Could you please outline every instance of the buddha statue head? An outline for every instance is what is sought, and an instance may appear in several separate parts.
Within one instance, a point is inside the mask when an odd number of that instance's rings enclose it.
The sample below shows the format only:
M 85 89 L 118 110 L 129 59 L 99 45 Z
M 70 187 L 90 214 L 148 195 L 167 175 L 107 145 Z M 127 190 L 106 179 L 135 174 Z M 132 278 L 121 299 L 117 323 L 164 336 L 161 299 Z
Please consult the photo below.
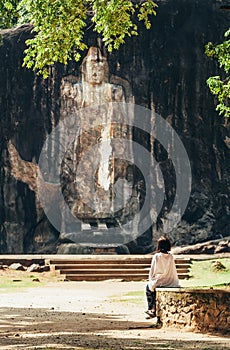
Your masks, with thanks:
M 90 47 L 87 54 L 82 63 L 81 69 L 82 73 L 82 78 L 83 82 L 86 82 L 92 85 L 99 85 L 103 83 L 104 82 L 108 82 L 108 64 L 106 59 L 102 54 L 99 48 L 95 47 Z

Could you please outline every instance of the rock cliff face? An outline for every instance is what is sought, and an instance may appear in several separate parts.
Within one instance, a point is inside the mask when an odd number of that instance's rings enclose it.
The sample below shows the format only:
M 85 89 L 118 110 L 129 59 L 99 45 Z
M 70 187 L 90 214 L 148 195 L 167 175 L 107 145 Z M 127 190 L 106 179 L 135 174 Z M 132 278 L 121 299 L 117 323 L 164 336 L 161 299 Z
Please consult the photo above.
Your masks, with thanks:
M 99 47 L 107 61 L 106 76 L 106 92 L 100 90 L 95 96 L 101 94 L 110 101 L 122 101 L 131 102 L 155 111 L 170 123 L 184 144 L 190 161 L 192 172 L 192 189 L 189 203 L 180 223 L 168 234 L 175 245 L 192 244 L 229 235 L 230 229 L 230 163 L 229 152 L 230 126 L 215 113 L 214 100 L 205 84 L 208 76 L 218 74 L 217 66 L 204 55 L 204 46 L 208 41 L 219 42 L 223 39 L 223 34 L 229 26 L 230 13 L 221 10 L 219 1 L 185 0 L 166 0 L 158 2 L 157 16 L 153 20 L 152 30 L 147 31 L 142 28 L 138 37 L 131 39 L 118 51 L 111 54 L 106 53 L 95 33 L 89 31 L 86 38 L 89 47 Z M 72 233 L 71 228 L 62 228 L 63 207 L 52 207 L 60 219 L 60 225 L 52 225 L 45 214 L 39 199 L 36 179 L 40 154 L 47 137 L 65 116 L 67 104 L 71 110 L 73 100 L 79 103 L 90 101 L 92 94 L 88 95 L 88 100 L 81 96 L 82 91 L 80 86 L 82 61 L 78 63 L 72 62 L 65 67 L 58 65 L 51 69 L 49 78 L 44 80 L 22 67 L 23 53 L 26 39 L 31 36 L 31 26 L 23 26 L 16 29 L 2 31 L 3 44 L 0 48 L 0 195 L 0 253 L 56 253 L 59 243 L 76 242 L 64 233 Z M 138 238 L 126 244 L 130 253 L 146 253 L 153 249 L 152 240 L 161 235 L 165 213 L 170 212 L 177 188 L 174 169 L 167 155 L 170 147 L 162 147 L 161 143 L 151 138 L 148 133 L 136 128 L 130 130 L 118 129 L 113 131 L 145 146 L 151 156 L 147 159 L 143 159 L 143 163 L 158 163 L 164 178 L 165 198 L 162 209 L 155 224 Z M 116 168 L 116 181 L 122 178 L 122 198 L 129 195 L 131 178 L 134 185 L 132 189 L 131 202 L 135 208 L 132 213 L 142 206 L 145 195 L 145 187 L 140 170 L 125 162 L 117 161 Z M 90 135 L 83 135 L 79 140 L 80 153 L 74 152 L 76 159 L 87 146 L 88 139 L 108 138 L 112 135 L 110 131 L 102 133 L 99 127 Z M 98 233 L 101 225 L 114 226 L 113 219 L 101 221 L 98 214 L 94 223 L 90 213 L 83 209 L 84 225 L 96 225 Z M 61 177 L 68 180 L 75 160 L 67 154 Z M 69 203 L 77 214 L 82 208 L 78 198 L 73 206 L 71 201 L 78 195 L 71 196 L 71 180 L 68 189 L 62 189 L 64 194 L 68 192 Z M 52 191 L 47 183 L 45 189 L 46 196 L 52 197 L 52 203 L 57 202 L 58 192 Z M 104 184 L 103 203 L 106 203 L 106 196 L 113 187 Z M 98 184 L 105 178 L 105 168 L 97 172 Z M 163 182 L 158 179 L 155 185 L 160 189 Z M 150 119 L 147 128 L 152 129 L 154 121 Z M 105 154 L 102 162 L 109 162 Z M 121 214 L 123 222 L 127 214 Z M 104 153 L 102 145 L 98 152 Z M 120 250 L 127 253 L 127 247 Z M 71 101 L 74 90 L 76 95 Z

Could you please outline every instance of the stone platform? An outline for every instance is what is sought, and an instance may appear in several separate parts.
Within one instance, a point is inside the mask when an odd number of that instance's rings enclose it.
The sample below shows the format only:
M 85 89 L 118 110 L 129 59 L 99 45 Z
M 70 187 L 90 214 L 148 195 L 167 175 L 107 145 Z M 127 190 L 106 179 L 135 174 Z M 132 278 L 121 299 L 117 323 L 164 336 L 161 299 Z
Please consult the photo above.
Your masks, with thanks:
M 157 288 L 157 313 L 158 319 L 163 326 L 168 327 L 177 327 L 193 331 L 218 332 L 229 333 L 230 315 L 230 289 L 223 289 L 205 288 L 199 289 L 177 288 Z

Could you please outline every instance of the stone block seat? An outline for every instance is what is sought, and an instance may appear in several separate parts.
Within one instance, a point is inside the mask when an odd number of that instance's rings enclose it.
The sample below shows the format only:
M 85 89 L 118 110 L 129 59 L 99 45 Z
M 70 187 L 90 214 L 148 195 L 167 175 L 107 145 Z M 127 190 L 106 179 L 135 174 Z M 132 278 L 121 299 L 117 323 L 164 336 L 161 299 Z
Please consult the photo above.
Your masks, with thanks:
M 215 332 L 229 333 L 230 315 L 230 289 L 225 289 L 203 288 L 198 289 L 180 288 L 156 288 L 157 306 L 157 315 L 159 324 L 166 327 L 183 327 L 190 331 Z

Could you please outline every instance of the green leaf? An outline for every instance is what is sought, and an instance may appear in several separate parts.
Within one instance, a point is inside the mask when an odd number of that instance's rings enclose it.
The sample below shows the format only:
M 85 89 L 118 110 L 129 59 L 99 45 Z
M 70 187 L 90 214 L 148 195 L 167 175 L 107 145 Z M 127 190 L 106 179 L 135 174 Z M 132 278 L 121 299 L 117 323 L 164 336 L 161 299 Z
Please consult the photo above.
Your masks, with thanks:
M 136 4 L 129 0 L 6 0 L 8 1 L 0 0 L 0 14 L 3 19 L 0 22 L 0 27 L 9 27 L 16 23 L 21 24 L 27 22 L 32 24 L 34 37 L 26 41 L 27 48 L 25 51 L 25 56 L 23 65 L 28 68 L 35 70 L 37 74 L 40 74 L 46 77 L 49 71 L 48 67 L 56 62 L 67 64 L 70 59 L 80 60 L 81 52 L 87 48 L 84 39 L 84 35 L 87 28 L 86 22 L 88 13 L 95 30 L 101 35 L 103 40 L 109 51 L 119 48 L 125 41 L 126 37 L 130 37 L 138 34 L 138 29 L 134 19 L 137 18 L 143 22 L 148 30 L 151 26 L 149 17 L 156 14 L 155 9 L 157 5 L 151 0 L 142 0 Z
M 227 74 L 229 73 L 230 67 L 230 40 L 226 40 L 219 44 L 214 44 L 210 42 L 205 46 L 205 51 L 206 55 L 217 60 L 220 68 L 223 68 L 225 75 L 222 79 L 220 76 L 214 76 L 207 79 L 207 84 L 212 94 L 216 96 L 217 100 L 217 105 L 216 109 L 220 115 L 224 116 L 225 118 L 229 118 L 230 112 L 230 78 Z M 228 29 L 224 35 L 227 38 L 230 34 L 230 29 Z

